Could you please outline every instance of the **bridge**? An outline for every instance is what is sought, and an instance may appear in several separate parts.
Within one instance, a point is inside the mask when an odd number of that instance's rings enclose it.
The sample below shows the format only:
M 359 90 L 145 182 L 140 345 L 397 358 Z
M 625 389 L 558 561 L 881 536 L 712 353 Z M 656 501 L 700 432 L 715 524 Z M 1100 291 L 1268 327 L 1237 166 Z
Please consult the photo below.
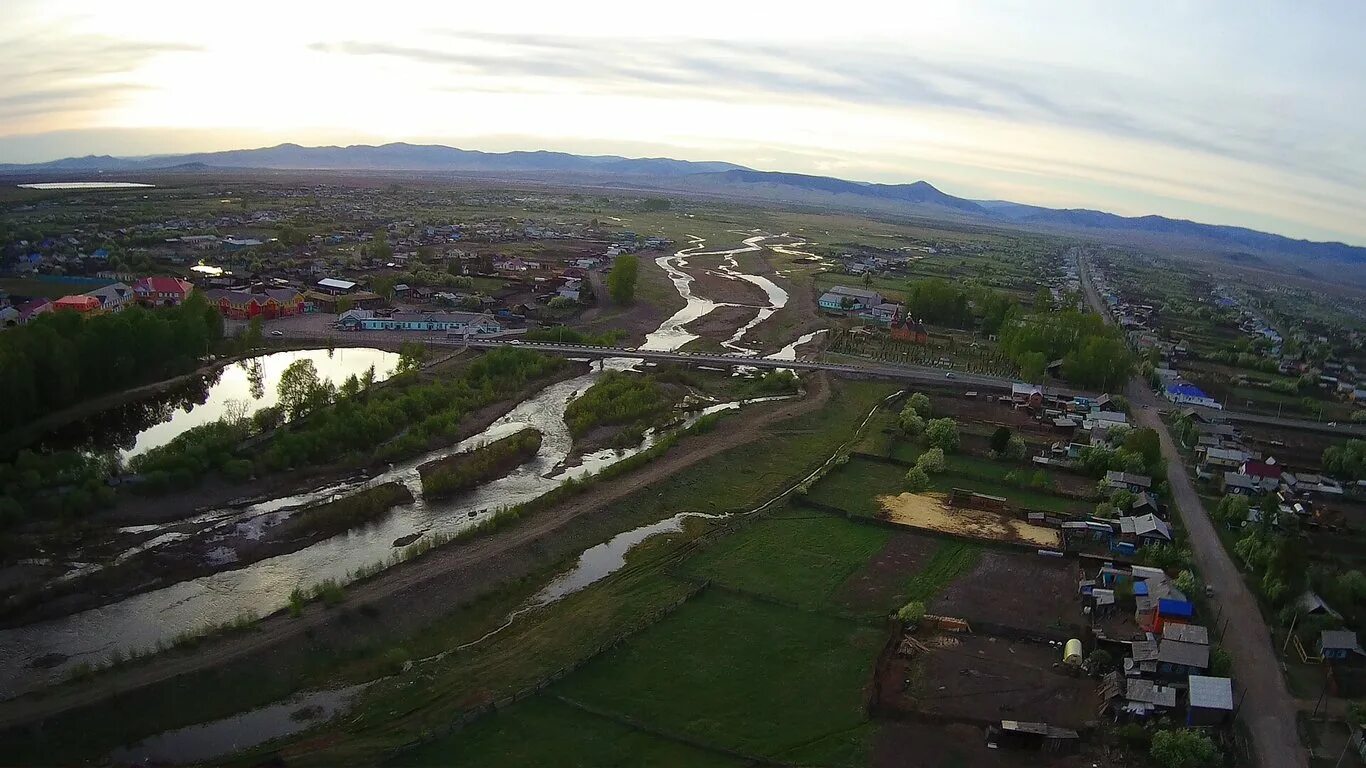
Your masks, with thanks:
M 564 356 L 594 359 L 626 358 L 700 366 L 717 366 L 722 367 L 743 366 L 761 369 L 820 370 L 854 376 L 884 378 L 945 385 L 954 385 L 1009 392 L 1013 382 L 1009 379 L 977 374 L 945 371 L 941 369 L 897 366 L 858 365 L 806 360 L 784 360 L 735 354 L 695 353 L 676 351 L 657 351 L 629 348 L 533 341 L 471 338 L 452 336 L 448 342 L 477 349 L 514 348 Z

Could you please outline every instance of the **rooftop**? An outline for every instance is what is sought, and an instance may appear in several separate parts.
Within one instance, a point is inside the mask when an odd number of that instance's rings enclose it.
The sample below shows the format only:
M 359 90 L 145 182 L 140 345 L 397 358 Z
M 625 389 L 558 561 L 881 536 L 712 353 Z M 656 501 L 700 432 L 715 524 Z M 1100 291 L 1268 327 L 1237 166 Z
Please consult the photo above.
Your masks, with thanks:
M 1231 679 L 1224 677 L 1216 677 L 1197 675 L 1189 675 L 1189 701 L 1191 707 L 1229 711 L 1233 711 L 1233 697 Z

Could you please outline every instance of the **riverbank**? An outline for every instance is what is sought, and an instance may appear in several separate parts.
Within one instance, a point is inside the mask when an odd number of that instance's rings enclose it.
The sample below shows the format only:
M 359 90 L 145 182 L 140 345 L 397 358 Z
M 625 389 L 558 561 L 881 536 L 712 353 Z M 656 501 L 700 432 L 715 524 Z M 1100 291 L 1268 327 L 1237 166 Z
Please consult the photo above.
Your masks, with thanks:
M 244 484 L 215 480 L 183 492 L 157 497 L 129 497 L 85 528 L 81 539 L 71 549 L 88 562 L 108 562 L 159 537 L 173 536 L 179 540 L 138 554 L 125 563 L 62 581 L 38 580 L 49 573 L 34 568 L 32 582 L 10 584 L 0 628 L 12 628 L 79 612 L 160 587 L 215 573 L 238 569 L 265 558 L 298 550 L 327 537 L 305 537 L 298 546 L 274 545 L 236 535 L 236 522 L 209 515 L 214 511 L 245 509 L 256 503 L 298 495 L 303 496 L 335 484 L 358 485 L 387 467 L 376 462 L 364 467 L 339 462 L 319 467 L 265 476 Z M 568 364 L 505 398 L 466 415 L 455 436 L 429 448 L 453 445 L 479 434 L 537 392 L 585 373 L 587 364 Z M 203 547 L 194 545 L 215 537 L 216 550 L 235 552 L 231 557 L 205 561 Z M 422 375 L 445 375 L 451 370 L 431 369 Z M 121 525 L 136 530 L 114 530 Z M 450 360 L 442 365 L 459 367 Z M 226 524 L 228 534 L 219 529 Z
M 0 726 L 8 726 L 103 702 L 137 720 L 160 723 L 161 728 L 192 722 L 184 713 L 169 718 L 164 702 L 181 698 L 210 679 L 231 679 L 235 669 L 253 678 L 272 668 L 268 676 L 278 684 L 280 675 L 305 673 L 315 665 L 319 648 L 330 648 L 326 655 L 349 656 L 364 648 L 379 648 L 497 590 L 511 588 L 618 531 L 660 514 L 654 504 L 634 505 L 626 518 L 613 504 L 710 458 L 768 436 L 764 429 L 822 408 L 831 396 L 823 375 L 812 379 L 806 399 L 752 406 L 726 418 L 725 428 L 685 440 L 658 461 L 530 515 L 490 535 L 439 549 L 347 589 L 347 609 L 340 612 L 310 604 L 296 620 L 279 613 L 264 620 L 253 630 L 204 643 L 199 648 L 160 655 L 141 664 L 100 674 L 78 685 L 67 685 L 0 703 Z M 292 642 L 302 635 L 312 639 L 307 648 Z M 89 711 L 69 716 L 88 723 Z M 146 712 L 132 714 L 144 701 L 151 706 Z M 237 699 L 230 697 L 215 703 L 220 707 Z M 11 732 L 5 741 L 24 736 Z M 273 694 L 267 687 L 255 693 Z

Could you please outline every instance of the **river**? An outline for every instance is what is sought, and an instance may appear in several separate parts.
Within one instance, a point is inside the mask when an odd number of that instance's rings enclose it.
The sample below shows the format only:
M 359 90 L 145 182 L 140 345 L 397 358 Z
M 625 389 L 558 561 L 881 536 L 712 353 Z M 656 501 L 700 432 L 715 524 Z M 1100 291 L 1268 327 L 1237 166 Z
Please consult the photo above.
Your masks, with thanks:
M 415 495 L 414 503 L 398 506 L 382 520 L 291 553 L 151 591 L 76 614 L 0 632 L 0 696 L 9 697 L 59 681 L 80 663 L 97 664 L 115 654 L 150 650 L 180 634 L 246 614 L 265 615 L 287 606 L 291 591 L 331 580 L 346 583 L 360 570 L 391 565 L 395 539 L 416 536 L 417 541 L 455 534 L 480 522 L 498 508 L 528 502 L 570 479 L 589 475 L 653 445 L 654 434 L 632 449 L 598 451 L 567 470 L 563 467 L 573 444 L 563 416 L 568 401 L 592 385 L 604 369 L 631 369 L 638 361 L 620 358 L 570 380 L 551 385 L 520 404 L 481 433 L 453 446 L 407 460 L 370 479 L 341 482 L 307 493 L 271 499 L 242 509 L 217 510 L 201 516 L 207 520 L 235 520 L 248 526 L 268 515 L 286 516 L 297 506 L 394 480 L 405 483 Z M 429 503 L 423 496 L 416 466 L 434 459 L 470 449 L 530 426 L 544 435 L 538 455 L 507 475 L 455 499 Z M 658 261 L 688 304 L 648 336 L 647 349 L 672 351 L 697 338 L 680 327 L 721 305 L 691 292 L 692 278 L 674 266 L 686 266 L 688 257 L 721 256 L 733 276 L 763 287 L 774 312 L 787 301 L 787 293 L 764 277 L 739 273 L 734 254 L 759 249 L 763 235 L 746 238 L 743 248 L 705 253 L 703 240 L 694 237 L 690 246 Z M 590 574 L 567 575 L 537 601 L 542 605 L 592 582 L 616 568 L 615 554 L 603 560 L 589 552 L 585 562 L 598 564 Z M 682 523 L 671 518 L 651 528 L 601 545 L 621 554 L 639 540 Z M 65 659 L 51 668 L 38 668 L 33 662 L 58 653 Z M 810 333 L 779 354 L 795 354 L 795 347 L 815 337 Z M 737 344 L 747 329 L 740 329 L 732 338 Z M 735 408 L 733 402 L 708 409 Z

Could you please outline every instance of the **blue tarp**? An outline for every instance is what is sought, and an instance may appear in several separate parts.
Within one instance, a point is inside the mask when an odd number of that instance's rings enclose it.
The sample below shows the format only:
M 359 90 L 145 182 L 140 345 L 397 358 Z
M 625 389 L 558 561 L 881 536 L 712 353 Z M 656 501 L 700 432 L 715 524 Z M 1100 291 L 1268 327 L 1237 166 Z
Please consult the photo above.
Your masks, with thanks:
M 1158 605 L 1158 613 L 1164 616 L 1185 617 L 1189 618 L 1193 616 L 1193 606 L 1189 602 L 1170 599 L 1160 599 Z

